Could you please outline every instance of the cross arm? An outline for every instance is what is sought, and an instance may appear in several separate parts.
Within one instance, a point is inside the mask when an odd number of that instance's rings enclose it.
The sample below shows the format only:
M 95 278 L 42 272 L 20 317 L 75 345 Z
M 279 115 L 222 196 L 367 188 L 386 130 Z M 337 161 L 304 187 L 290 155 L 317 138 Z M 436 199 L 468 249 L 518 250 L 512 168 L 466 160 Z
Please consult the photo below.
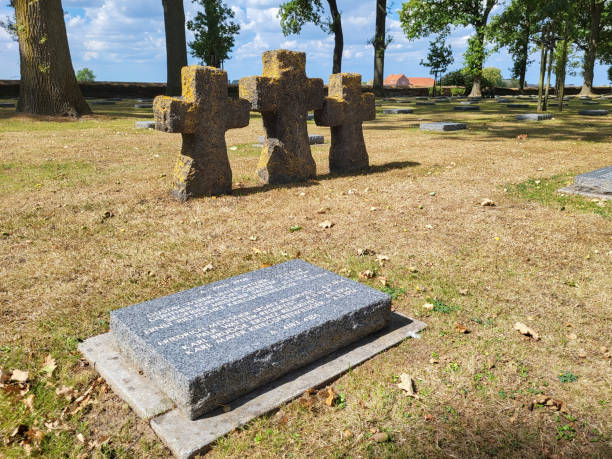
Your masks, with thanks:
M 172 133 L 177 133 L 192 134 L 196 132 L 197 124 L 198 121 L 194 104 L 185 101 L 180 98 L 161 96 L 157 96 L 154 101 L 153 106 L 156 130 Z
M 228 100 L 225 106 L 225 124 L 226 130 L 230 129 L 246 127 L 249 123 L 249 116 L 251 104 L 248 100 L 240 98 L 238 99 L 228 99 Z
M 323 80 L 319 78 L 312 78 L 307 80 L 306 97 L 306 104 L 308 110 L 316 110 L 322 107 L 325 96 Z
M 326 97 L 323 101 L 322 108 L 315 110 L 315 123 L 319 126 L 337 126 L 344 123 L 345 114 L 344 112 L 346 104 L 342 99 L 331 97 Z
M 374 120 L 376 118 L 375 99 L 375 95 L 372 93 L 365 93 L 361 95 L 360 110 L 361 117 L 362 121 Z
M 250 105 L 250 110 L 262 112 L 267 111 L 276 111 L 278 100 L 278 83 L 272 78 L 256 76 L 241 78 L 239 84 L 239 97 L 248 101 Z

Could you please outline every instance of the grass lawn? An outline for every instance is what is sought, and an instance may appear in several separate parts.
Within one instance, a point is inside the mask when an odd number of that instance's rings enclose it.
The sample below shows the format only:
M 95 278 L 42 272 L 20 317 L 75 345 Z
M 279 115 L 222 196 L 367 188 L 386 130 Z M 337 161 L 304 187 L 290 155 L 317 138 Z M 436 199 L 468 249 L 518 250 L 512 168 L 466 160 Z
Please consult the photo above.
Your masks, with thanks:
M 151 431 L 81 358 L 76 346 L 84 339 L 108 331 L 109 311 L 296 257 L 394 294 L 393 309 L 428 323 L 420 339 L 410 339 L 345 374 L 331 385 L 343 401 L 332 408 L 325 404 L 327 389 L 300 398 L 220 439 L 207 454 L 213 457 L 476 457 L 611 457 L 612 202 L 558 194 L 558 190 L 580 173 L 612 165 L 612 117 L 578 117 L 581 101 L 575 100 L 552 120 L 540 122 L 515 121 L 514 115 L 536 109 L 510 109 L 491 100 L 481 102 L 481 112 L 453 112 L 451 103 L 417 107 L 410 115 L 381 115 L 382 108 L 414 106 L 414 100 L 397 100 L 377 105 L 378 118 L 363 125 L 372 168 L 365 174 L 341 176 L 328 174 L 328 144 L 311 147 L 319 175 L 311 182 L 275 187 L 259 185 L 254 172 L 260 150 L 252 145 L 263 132 L 261 117 L 254 113 L 248 128 L 228 131 L 226 137 L 235 186 L 234 194 L 179 203 L 169 196 L 171 176 L 182 137 L 133 127 L 135 120 L 151 118 L 151 110 L 133 109 L 134 100 L 110 106 L 93 106 L 97 115 L 74 122 L 17 116 L 12 109 L 0 109 L 0 457 L 19 458 L 27 454 L 48 457 L 167 457 L 169 452 Z M 467 121 L 469 130 L 443 133 L 418 130 L 419 121 Z M 414 378 L 418 398 L 409 397 L 397 386 L 403 373 Z M 525 337 L 513 328 L 519 321 L 538 333 L 541 340 Z M 357 250 L 366 248 L 389 259 L 381 264 L 374 255 L 358 256 Z M 309 122 L 309 132 L 329 137 L 329 130 Z M 367 269 L 377 274 L 369 280 L 359 275 Z M 335 224 L 326 230 L 318 225 L 326 219 Z M 609 99 L 594 108 L 612 109 Z M 495 206 L 480 206 L 488 198 Z

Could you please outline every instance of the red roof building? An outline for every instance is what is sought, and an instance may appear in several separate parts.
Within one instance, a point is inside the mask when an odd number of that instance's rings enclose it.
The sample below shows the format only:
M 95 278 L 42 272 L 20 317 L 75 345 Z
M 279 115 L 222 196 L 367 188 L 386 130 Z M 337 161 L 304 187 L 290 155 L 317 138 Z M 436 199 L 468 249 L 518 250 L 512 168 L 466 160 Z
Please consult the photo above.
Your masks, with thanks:
M 383 85 L 386 87 L 401 88 L 405 88 L 410 87 L 410 83 L 407 77 L 403 74 L 392 74 L 387 77 L 384 81 Z
M 407 77 L 408 81 L 409 81 L 410 87 L 433 87 L 435 83 L 434 79 L 433 78 L 423 77 Z

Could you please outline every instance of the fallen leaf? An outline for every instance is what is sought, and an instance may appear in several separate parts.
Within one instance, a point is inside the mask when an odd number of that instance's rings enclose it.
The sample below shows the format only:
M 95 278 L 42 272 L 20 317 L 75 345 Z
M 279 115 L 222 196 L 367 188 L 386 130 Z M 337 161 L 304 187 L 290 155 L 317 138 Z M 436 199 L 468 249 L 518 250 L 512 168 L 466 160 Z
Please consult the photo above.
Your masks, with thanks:
M 496 205 L 492 200 L 488 199 L 484 199 L 480 204 L 482 206 L 487 206 L 494 207 Z
M 330 228 L 334 226 L 334 223 L 328 220 L 325 220 L 319 224 L 320 227 L 326 229 Z
M 13 381 L 24 383 L 29 379 L 29 372 L 16 369 L 15 368 L 12 372 L 11 378 L 9 378 Z
M 380 443 L 386 442 L 389 441 L 390 438 L 388 433 L 386 432 L 379 432 L 375 434 L 374 434 L 372 438 L 375 442 Z
M 214 270 L 214 267 L 212 263 L 210 263 L 208 264 L 201 269 L 205 272 L 208 272 Z
M 346 429 L 343 433 L 343 437 L 348 438 L 354 437 L 353 436 L 353 432 L 348 429 Z
M 317 213 L 320 214 L 324 214 L 332 209 L 328 208 L 330 207 L 323 207 L 319 209 L 318 209 Z
M 361 249 L 357 249 L 357 255 L 360 256 L 370 256 L 375 254 L 376 253 L 372 250 L 367 248 L 359 248 Z
M 380 266 L 384 266 L 384 263 L 390 259 L 389 257 L 385 255 L 380 254 L 376 256 L 376 260 L 377 260 Z
M 439 362 L 439 360 L 434 358 L 431 358 L 429 361 L 430 364 L 438 364 Z
M 258 239 L 257 236 L 253 235 L 248 238 L 252 241 L 256 241 Z
M 524 324 L 518 322 L 514 324 L 514 329 L 518 331 L 525 336 L 532 337 L 535 341 L 540 340 L 540 338 L 539 334 L 535 332 L 535 331 Z
M 469 293 L 467 289 L 459 289 L 458 291 L 460 295 L 465 296 L 469 294 L 467 293 Z
M 337 395 L 334 390 L 333 387 L 329 387 L 328 390 L 328 395 L 325 401 L 325 404 L 330 407 L 334 405 L 337 399 Z
M 266 263 L 262 264 L 261 267 L 262 269 L 265 268 L 271 267 L 273 265 Z
M 463 334 L 469 334 L 470 332 L 466 326 L 460 323 L 456 323 L 455 326 L 456 331 Z
M 45 433 L 39 429 L 35 427 L 30 427 L 30 429 L 26 432 L 25 436 L 26 436 L 28 442 L 34 442 L 34 441 L 38 442 L 42 441 L 45 435 Z
M 433 310 L 434 306 L 434 305 L 430 303 L 426 303 L 422 306 L 423 308 L 424 309 L 429 310 Z
M 72 395 L 74 390 L 73 387 L 62 386 L 61 388 L 56 388 L 55 392 L 59 397 L 64 396 L 68 400 L 73 398 Z
M 370 211 L 376 211 L 377 209 L 377 207 L 372 206 L 371 208 L 370 206 Z
M 415 390 L 415 386 L 414 381 L 408 374 L 403 373 L 399 375 L 400 379 L 400 383 L 397 384 L 398 387 L 406 392 L 406 395 L 415 398 L 415 399 L 420 399 Z
M 570 340 L 575 340 L 577 339 L 577 335 L 574 333 L 572 333 L 568 335 L 567 334 L 567 338 Z
M 302 230 L 303 229 L 302 226 L 298 225 L 294 225 L 289 228 L 289 230 L 291 233 Z
M 76 436 L 77 439 L 82 443 L 86 442 L 85 441 L 84 437 L 82 433 L 78 433 Z
M 8 372 L 7 371 L 0 368 L 0 385 L 3 384 L 7 383 L 10 379 L 10 376 Z
M 411 267 L 413 266 L 409 267 L 408 266 L 408 271 L 411 273 L 418 273 L 418 269 L 415 267 Z
M 51 377 L 53 373 L 57 367 L 56 361 L 49 353 L 45 359 L 41 371 L 47 374 L 47 377 Z
M 429 422 L 433 421 L 434 419 L 435 421 L 435 417 L 431 414 L 426 414 L 424 417 L 425 420 Z
M 519 134 L 517 137 L 518 140 L 527 140 L 528 138 L 528 134 Z
M 361 272 L 360 271 L 359 276 L 362 278 L 366 279 L 370 279 L 375 277 L 375 272 L 374 272 L 370 270 L 366 270 Z
M 388 285 L 387 278 L 385 277 L 379 277 L 378 279 L 380 283 L 381 283 L 383 287 L 386 287 Z
M 21 402 L 31 411 L 29 412 L 34 412 L 33 402 L 34 400 L 34 394 L 30 394 L 29 396 L 21 400 Z
M 583 359 L 587 358 L 587 354 L 584 350 L 580 350 L 578 353 L 578 357 Z
M 263 253 L 262 250 L 259 249 L 255 247 L 252 247 L 251 251 L 255 254 L 261 254 Z

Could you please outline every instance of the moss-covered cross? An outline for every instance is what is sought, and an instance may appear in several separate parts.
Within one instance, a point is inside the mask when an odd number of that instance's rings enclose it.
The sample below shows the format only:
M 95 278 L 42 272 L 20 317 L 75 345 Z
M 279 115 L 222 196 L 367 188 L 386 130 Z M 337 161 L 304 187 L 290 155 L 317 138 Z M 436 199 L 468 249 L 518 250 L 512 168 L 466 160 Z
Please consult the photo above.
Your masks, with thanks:
M 352 73 L 331 74 L 329 82 L 329 96 L 325 98 L 322 108 L 315 111 L 315 121 L 318 126 L 331 126 L 331 143 L 329 159 L 329 167 L 331 172 L 353 172 L 368 168 L 369 160 L 363 136 L 362 125 L 363 121 L 375 119 L 375 96 L 371 93 L 362 94 L 361 83 L 361 75 Z
M 159 96 L 154 99 L 154 109 L 156 129 L 161 131 L 182 134 L 182 149 L 174 171 L 172 193 L 177 199 L 184 201 L 192 197 L 218 195 L 232 192 L 232 174 L 228 158 L 225 139 L 225 133 L 228 129 L 244 127 L 249 124 L 249 102 L 243 99 L 233 100 L 228 98 L 227 75 L 225 71 L 213 67 L 189 66 L 182 69 L 182 97 L 173 97 Z
M 239 81 L 239 96 L 251 102 L 251 110 L 261 112 L 266 134 L 257 172 L 262 182 L 273 184 L 307 180 L 316 175 L 316 166 L 310 150 L 307 127 L 307 111 L 321 107 L 324 95 L 323 80 L 307 78 L 305 70 L 306 53 L 284 50 L 274 50 L 263 53 L 263 75 L 244 78 Z

